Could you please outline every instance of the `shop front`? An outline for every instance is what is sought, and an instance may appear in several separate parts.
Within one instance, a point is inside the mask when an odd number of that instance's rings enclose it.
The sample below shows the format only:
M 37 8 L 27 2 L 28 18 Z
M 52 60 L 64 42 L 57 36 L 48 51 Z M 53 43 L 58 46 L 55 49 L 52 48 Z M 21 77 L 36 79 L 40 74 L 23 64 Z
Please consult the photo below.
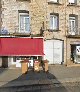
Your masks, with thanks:
M 33 38 L 29 37 L 30 38 L 0 38 L 0 56 L 2 59 L 2 66 L 7 67 L 11 67 L 13 65 L 16 67 L 21 67 L 21 61 L 25 59 L 28 59 L 29 60 L 28 67 L 33 67 L 33 63 L 35 59 L 37 59 L 42 58 L 44 54 L 43 49 L 43 38 L 42 37 L 36 38 L 38 37 Z
M 8 58 L 8 66 L 11 67 L 13 66 L 17 68 L 21 68 L 21 61 L 26 60 L 24 59 L 29 60 L 28 65 L 29 68 L 32 68 L 33 66 L 34 61 L 35 59 L 39 59 L 39 57 L 43 58 L 41 57 L 43 56 L 12 56 L 14 57 L 10 56 Z

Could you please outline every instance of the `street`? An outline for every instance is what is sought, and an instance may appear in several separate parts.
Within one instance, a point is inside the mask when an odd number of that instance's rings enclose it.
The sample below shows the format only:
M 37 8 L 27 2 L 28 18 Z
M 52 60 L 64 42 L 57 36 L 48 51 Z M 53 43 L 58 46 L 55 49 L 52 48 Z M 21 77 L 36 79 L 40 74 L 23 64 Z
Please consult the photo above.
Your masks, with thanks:
M 67 83 L 59 84 L 45 85 L 38 85 L 40 84 L 36 85 L 29 85 L 25 86 L 27 85 L 23 86 L 19 86 L 9 87 L 4 87 L 0 88 L 0 92 L 80 92 L 80 82 L 78 83 L 79 82 L 75 83 L 77 82 L 73 83 Z
M 33 70 L 29 70 L 27 74 L 23 74 L 21 73 L 21 69 L 0 69 L 0 92 L 80 92 L 80 67 L 71 67 L 61 66 L 57 66 L 51 65 L 53 66 L 49 66 L 49 72 L 46 73 L 42 70 L 39 71 L 41 72 L 33 72 Z

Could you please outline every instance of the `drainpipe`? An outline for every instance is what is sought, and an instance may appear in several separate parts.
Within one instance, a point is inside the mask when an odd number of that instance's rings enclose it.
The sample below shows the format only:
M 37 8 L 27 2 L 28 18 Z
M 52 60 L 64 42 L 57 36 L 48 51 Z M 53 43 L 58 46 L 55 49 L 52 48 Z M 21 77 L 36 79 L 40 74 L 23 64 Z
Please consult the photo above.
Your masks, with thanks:
M 67 33 L 66 26 L 66 0 L 65 1 L 65 7 L 64 5 L 65 9 L 65 37 L 66 35 L 66 31 Z M 67 61 L 67 36 L 66 39 L 66 66 L 68 62 Z

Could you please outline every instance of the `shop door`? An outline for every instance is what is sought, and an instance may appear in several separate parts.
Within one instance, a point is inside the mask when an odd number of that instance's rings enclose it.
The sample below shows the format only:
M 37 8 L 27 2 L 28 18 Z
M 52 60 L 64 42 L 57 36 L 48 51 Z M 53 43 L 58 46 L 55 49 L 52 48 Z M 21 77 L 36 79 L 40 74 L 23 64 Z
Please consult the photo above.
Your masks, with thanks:
M 53 63 L 56 64 L 61 64 L 62 60 L 62 55 L 63 53 L 62 52 L 63 42 L 58 40 L 54 40 L 53 45 L 53 55 L 54 59 L 53 57 Z
M 53 40 L 48 40 L 44 42 L 44 55 L 45 53 L 44 59 L 47 59 L 49 62 L 49 64 L 53 64 Z

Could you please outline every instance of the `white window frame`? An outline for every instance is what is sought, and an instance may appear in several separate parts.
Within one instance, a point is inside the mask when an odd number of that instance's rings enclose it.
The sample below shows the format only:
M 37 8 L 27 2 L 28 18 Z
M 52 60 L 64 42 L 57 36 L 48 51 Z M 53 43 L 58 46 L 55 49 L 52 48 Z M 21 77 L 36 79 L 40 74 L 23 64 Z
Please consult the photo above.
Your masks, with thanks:
M 76 17 L 74 16 L 70 16 L 69 19 L 69 27 L 71 32 L 75 32 L 76 30 Z M 73 25 L 74 22 L 74 27 Z M 71 25 L 71 26 L 70 27 L 70 25 Z
M 24 31 L 23 32 L 20 28 L 20 21 L 21 23 L 20 18 L 21 15 L 26 16 L 28 16 L 29 20 L 30 23 L 30 18 L 28 13 L 19 13 L 19 32 L 22 33 L 30 33 L 30 31 L 26 31 L 24 27 Z
M 58 23 L 59 22 L 59 16 L 55 14 L 50 15 L 50 28 L 51 30 L 58 30 L 59 29 L 59 23 Z M 52 17 L 52 18 L 51 18 Z M 51 20 L 52 19 L 52 20 Z
M 78 16 L 76 15 L 70 15 L 69 18 L 69 34 L 74 35 L 76 35 L 78 32 Z

